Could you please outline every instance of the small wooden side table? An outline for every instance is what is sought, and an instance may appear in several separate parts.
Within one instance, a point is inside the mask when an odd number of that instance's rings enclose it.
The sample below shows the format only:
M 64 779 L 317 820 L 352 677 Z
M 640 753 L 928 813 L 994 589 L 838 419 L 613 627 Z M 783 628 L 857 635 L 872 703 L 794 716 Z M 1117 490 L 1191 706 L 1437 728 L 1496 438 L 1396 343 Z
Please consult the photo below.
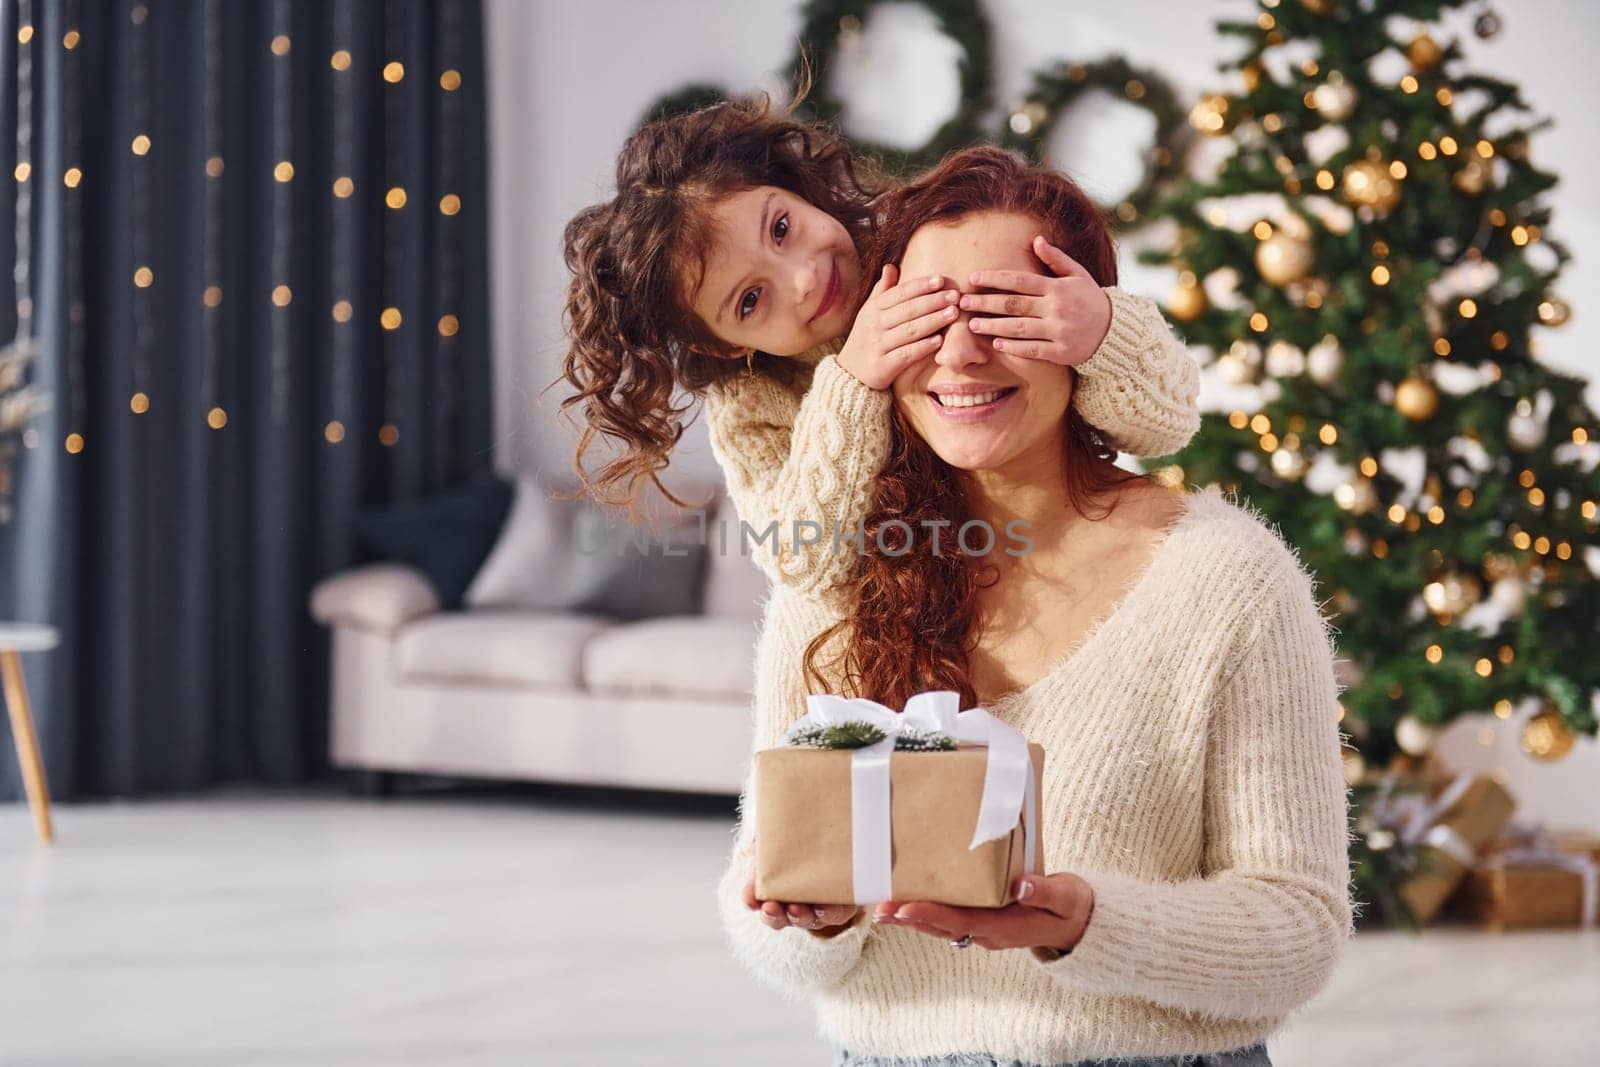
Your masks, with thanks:
M 33 724 L 19 652 L 52 650 L 59 642 L 58 630 L 43 624 L 9 622 L 0 624 L 0 673 L 21 771 L 29 804 L 40 840 L 48 844 L 54 841 L 49 808 L 49 797 L 44 768 Z

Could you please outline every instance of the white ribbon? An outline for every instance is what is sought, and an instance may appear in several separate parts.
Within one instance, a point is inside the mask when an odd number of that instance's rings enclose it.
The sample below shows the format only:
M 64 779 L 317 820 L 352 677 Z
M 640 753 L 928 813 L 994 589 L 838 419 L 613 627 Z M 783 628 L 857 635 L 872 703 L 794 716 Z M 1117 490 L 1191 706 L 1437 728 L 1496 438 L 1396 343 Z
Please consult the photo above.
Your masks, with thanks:
M 1555 867 L 1577 873 L 1583 881 L 1581 923 L 1584 928 L 1595 927 L 1600 909 L 1600 862 L 1588 855 L 1564 852 L 1541 839 L 1537 844 L 1505 849 L 1493 854 L 1487 865 L 1494 867 Z
M 912 729 L 943 734 L 956 741 L 989 748 L 979 816 L 969 850 L 1011 833 L 1020 811 L 1024 822 L 1024 873 L 1033 874 L 1037 834 L 1034 815 L 1038 785 L 1028 743 L 1022 734 L 981 707 L 959 712 L 959 693 L 952 691 L 926 691 L 910 697 L 902 714 L 868 699 L 821 694 L 807 695 L 808 713 L 790 729 L 806 725 L 824 727 L 864 721 L 882 730 L 884 740 L 852 751 L 852 848 L 854 904 L 873 904 L 892 899 L 890 760 L 898 734 Z
M 1415 806 L 1409 806 L 1409 819 L 1400 836 L 1410 846 L 1423 840 L 1425 834 L 1438 823 L 1447 810 L 1456 804 L 1470 788 L 1476 776 L 1471 772 L 1460 772 L 1431 802 L 1416 798 Z M 1447 845 L 1438 845 L 1443 850 L 1455 856 Z M 1470 857 L 1461 861 L 1469 865 L 1473 862 Z M 1457 839 L 1464 841 L 1457 833 Z
M 1445 853 L 1465 867 L 1470 868 L 1475 863 L 1477 856 L 1476 851 L 1472 846 L 1459 832 L 1449 825 L 1441 823 L 1428 828 L 1421 840 L 1423 844 L 1433 847 Z

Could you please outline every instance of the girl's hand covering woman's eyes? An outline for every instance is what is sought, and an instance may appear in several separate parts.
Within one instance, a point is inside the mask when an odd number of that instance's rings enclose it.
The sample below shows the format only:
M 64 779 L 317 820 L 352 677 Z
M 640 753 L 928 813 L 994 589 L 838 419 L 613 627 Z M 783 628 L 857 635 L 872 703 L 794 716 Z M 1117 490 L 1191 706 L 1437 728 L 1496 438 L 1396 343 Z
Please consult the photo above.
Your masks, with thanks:
M 898 285 L 898 266 L 888 263 L 856 317 L 850 333 L 836 360 L 845 370 L 868 387 L 887 391 L 905 368 L 936 351 L 942 341 L 942 330 L 957 318 L 958 290 L 944 287 L 943 276 L 923 277 Z
M 980 271 L 972 273 L 972 286 L 1005 292 L 966 295 L 959 300 L 962 310 L 979 313 L 968 320 L 968 328 L 976 334 L 994 337 L 993 346 L 999 351 L 1068 366 L 1084 362 L 1094 354 L 1110 327 L 1111 301 L 1095 279 L 1075 260 L 1040 236 L 1034 239 L 1033 251 L 1057 277 L 1014 271 Z

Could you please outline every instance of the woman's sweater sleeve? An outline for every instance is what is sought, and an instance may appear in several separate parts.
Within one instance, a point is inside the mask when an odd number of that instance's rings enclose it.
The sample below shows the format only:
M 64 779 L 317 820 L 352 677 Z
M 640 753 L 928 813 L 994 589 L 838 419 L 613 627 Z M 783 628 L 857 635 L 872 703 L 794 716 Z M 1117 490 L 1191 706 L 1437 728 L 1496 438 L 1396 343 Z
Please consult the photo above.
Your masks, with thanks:
M 809 387 L 802 396 L 787 386 L 757 375 L 719 384 L 707 394 L 707 420 L 712 453 L 723 470 L 737 518 L 750 527 L 746 549 L 770 579 L 826 601 L 852 578 L 860 558 L 853 543 L 844 539 L 865 521 L 877 477 L 887 460 L 891 441 L 889 392 L 864 386 L 828 353 L 816 363 Z M 728 530 L 730 545 L 739 544 L 741 530 Z M 841 532 L 836 552 L 834 530 Z
M 1094 355 L 1074 367 L 1079 375 L 1072 404 L 1116 449 L 1151 458 L 1171 454 L 1186 446 L 1202 422 L 1197 403 L 1199 388 L 1199 367 L 1183 342 L 1175 334 L 1153 300 L 1112 287 L 1104 288 L 1113 305 L 1109 330 Z
M 732 954 L 757 982 L 796 1002 L 804 1001 L 811 993 L 838 986 L 860 959 L 865 942 L 874 928 L 864 911 L 856 916 L 853 925 L 829 938 L 798 927 L 775 929 L 766 925 L 758 911 L 745 907 L 742 894 L 752 869 L 754 850 L 753 818 L 741 817 L 736 833 L 736 843 L 717 888 L 718 905 L 725 936 Z M 741 800 L 741 809 L 750 795 L 748 784 Z
M 1205 876 L 1182 881 L 1150 881 L 1118 873 L 1075 870 L 1094 887 L 1094 903 L 1084 936 L 1068 954 L 1037 946 L 1028 951 L 1052 978 L 1074 989 L 1132 996 L 1209 1016 L 1246 1019 L 1280 1016 L 1307 1001 L 1324 986 L 1353 927 L 1349 888 L 1347 794 L 1342 767 L 1333 648 L 1307 574 L 1290 561 L 1262 593 L 1263 605 L 1243 640 L 1244 652 L 1217 691 L 1208 733 L 1203 800 Z

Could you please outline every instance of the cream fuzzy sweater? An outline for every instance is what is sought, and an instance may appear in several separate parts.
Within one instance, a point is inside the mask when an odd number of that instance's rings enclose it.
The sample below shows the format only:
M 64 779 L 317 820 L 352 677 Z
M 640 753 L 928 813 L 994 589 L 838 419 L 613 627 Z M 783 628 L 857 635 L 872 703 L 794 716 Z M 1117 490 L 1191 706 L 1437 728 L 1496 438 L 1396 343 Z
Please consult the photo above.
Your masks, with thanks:
M 1042 950 L 960 951 L 917 931 L 862 922 L 830 939 L 796 928 L 772 931 L 740 899 L 751 861 L 750 822 L 744 818 L 716 895 L 733 952 L 761 983 L 815 1005 L 822 1036 L 860 1052 L 904 1056 L 973 1051 L 1045 1064 L 1080 1058 L 1221 1051 L 1258 1041 L 1322 986 L 1350 929 L 1345 802 L 1331 648 L 1307 572 L 1265 521 L 1213 488 L 1192 495 L 1148 568 L 1078 646 L 1035 683 L 989 707 L 1047 750 L 1043 798 L 1046 872 L 1073 871 L 1095 886 L 1095 910 L 1082 942 L 1064 958 Z M 737 413 L 719 396 L 710 406 L 713 441 L 743 519 L 783 515 L 773 500 L 810 500 L 848 526 L 862 516 L 885 451 L 872 447 L 887 420 L 888 394 L 867 390 L 825 357 L 804 397 L 765 381 L 743 391 Z M 754 747 L 772 747 L 804 709 L 803 651 L 807 641 L 840 616 L 849 569 L 817 551 L 780 560 L 757 648 Z M 1132 411 L 1163 382 L 1180 384 L 1163 396 L 1178 425 L 1193 364 L 1164 327 L 1147 320 L 1134 332 L 1148 347 L 1137 357 L 1106 345 L 1080 368 L 1079 402 L 1093 362 L 1116 350 L 1124 379 L 1106 389 Z M 1111 343 L 1136 312 L 1149 310 L 1114 292 Z M 725 435 L 731 423 L 766 428 L 749 440 Z M 1182 445 L 1181 429 L 1154 447 L 1164 453 Z

